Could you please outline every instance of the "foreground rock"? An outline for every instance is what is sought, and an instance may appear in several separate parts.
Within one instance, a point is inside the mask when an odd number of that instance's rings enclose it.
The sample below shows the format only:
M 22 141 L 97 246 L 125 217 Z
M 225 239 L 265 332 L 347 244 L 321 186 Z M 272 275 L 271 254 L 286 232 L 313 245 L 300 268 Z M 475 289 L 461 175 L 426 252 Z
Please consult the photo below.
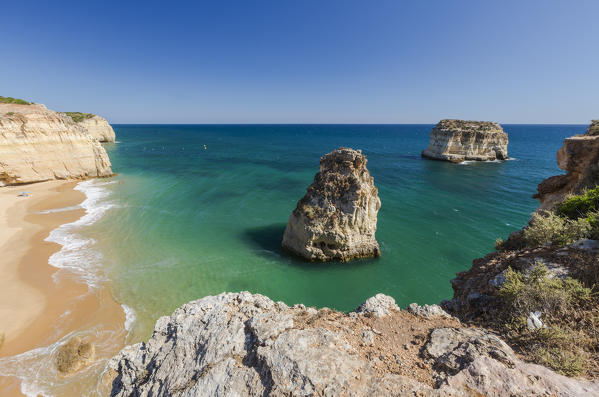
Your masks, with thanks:
M 379 246 L 375 238 L 378 211 L 381 205 L 377 190 L 366 166 L 367 160 L 360 150 L 340 148 L 320 158 L 320 170 L 316 175 L 306 194 L 299 202 L 290 216 L 283 238 L 282 247 L 306 259 L 322 261 L 333 260 L 349 260 L 353 258 L 380 256 Z
M 422 153 L 423 157 L 457 163 L 465 161 L 477 161 L 504 160 L 508 158 L 508 136 L 498 123 L 489 122 L 454 120 L 447 119 L 439 122 L 432 130 L 430 136 L 430 144 Z
M 112 127 L 107 120 L 97 115 L 74 112 L 67 112 L 66 114 L 90 135 L 94 138 L 103 143 L 111 142 L 115 142 L 115 133 Z
M 75 123 L 69 116 L 46 109 L 44 105 L 34 104 L 26 105 L 0 103 L 0 186 L 36 182 L 57 179 L 79 179 L 112 175 L 111 164 L 104 148 L 82 128 Z
M 465 328 L 456 320 L 441 313 L 426 318 L 399 310 L 391 297 L 381 295 L 371 298 L 355 312 L 347 314 L 327 309 L 316 310 L 299 305 L 289 307 L 282 303 L 275 303 L 266 297 L 245 292 L 210 296 L 184 305 L 171 315 L 158 320 L 152 337 L 148 342 L 127 347 L 109 361 L 104 379 L 113 396 L 149 395 L 158 396 L 466 396 L 480 393 L 484 395 L 589 395 L 599 393 L 597 384 L 566 378 L 542 367 L 521 362 L 504 342 L 485 330 Z
M 65 375 L 73 373 L 83 368 L 93 361 L 95 353 L 94 345 L 88 342 L 84 342 L 78 337 L 72 337 L 69 341 L 59 348 L 55 361 L 58 371 Z
M 599 121 L 594 120 L 587 130 L 585 134 L 573 136 L 565 139 L 563 144 L 557 154 L 557 162 L 559 167 L 567 172 L 565 175 L 559 175 L 553 176 L 543 181 L 539 184 L 537 189 L 538 193 L 532 197 L 538 198 L 541 204 L 539 210 L 551 209 L 554 205 L 562 201 L 568 193 L 579 193 L 586 188 L 593 188 L 599 184 Z

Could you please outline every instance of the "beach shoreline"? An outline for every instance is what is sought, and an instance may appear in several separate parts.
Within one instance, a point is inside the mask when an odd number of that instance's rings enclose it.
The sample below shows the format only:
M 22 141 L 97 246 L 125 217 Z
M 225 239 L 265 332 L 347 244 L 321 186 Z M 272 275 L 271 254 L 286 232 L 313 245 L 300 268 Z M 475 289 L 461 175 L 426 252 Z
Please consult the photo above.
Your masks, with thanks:
M 87 212 L 80 204 L 86 199 L 86 194 L 75 189 L 78 181 L 50 181 L 23 186 L 3 187 L 0 191 L 0 248 L 3 254 L 0 259 L 0 316 L 3 320 L 0 335 L 4 334 L 4 341 L 0 349 L 0 359 L 17 355 L 42 347 L 49 346 L 73 333 L 92 329 L 109 329 L 117 332 L 124 327 L 125 316 L 122 308 L 113 298 L 107 284 L 92 289 L 70 269 L 60 269 L 49 264 L 49 257 L 62 249 L 62 245 L 46 240 L 51 232 L 62 225 L 77 221 Z M 0 376 L 0 389 L 15 395 L 20 394 L 22 380 L 15 376 Z M 123 336 L 115 345 L 118 350 L 124 343 L 124 331 Z M 25 197 L 18 196 L 23 190 L 31 193 Z M 76 394 L 78 382 L 73 382 L 72 389 Z M 70 387 L 61 391 L 69 394 Z M 94 343 L 93 333 L 89 338 Z M 46 359 L 53 358 L 50 353 Z

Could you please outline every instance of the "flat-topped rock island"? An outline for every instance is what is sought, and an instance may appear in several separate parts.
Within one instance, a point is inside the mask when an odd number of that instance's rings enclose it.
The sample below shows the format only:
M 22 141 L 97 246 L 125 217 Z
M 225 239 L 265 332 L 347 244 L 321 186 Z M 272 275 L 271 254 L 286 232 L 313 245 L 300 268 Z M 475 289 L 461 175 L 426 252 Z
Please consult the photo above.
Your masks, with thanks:
M 494 122 L 472 121 L 446 119 L 440 121 L 432 130 L 430 136 L 430 144 L 422 153 L 422 157 L 437 160 L 448 161 L 454 163 L 459 163 L 465 161 L 481 161 L 504 160 L 508 159 L 508 137 L 499 124 Z

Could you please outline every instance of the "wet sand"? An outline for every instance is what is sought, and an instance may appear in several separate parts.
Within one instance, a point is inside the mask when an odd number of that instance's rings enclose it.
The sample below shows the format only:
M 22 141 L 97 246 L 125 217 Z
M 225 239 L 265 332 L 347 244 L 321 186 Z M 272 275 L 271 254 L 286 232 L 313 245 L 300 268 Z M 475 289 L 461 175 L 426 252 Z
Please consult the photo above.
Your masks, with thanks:
M 91 290 L 69 270 L 56 268 L 48 264 L 49 257 L 62 248 L 59 244 L 43 241 L 52 230 L 63 224 L 73 222 L 85 214 L 85 210 L 77 206 L 86 198 L 82 192 L 73 190 L 77 182 L 52 181 L 32 185 L 0 188 L 0 281 L 0 335 L 4 334 L 4 342 L 0 348 L 0 358 L 19 354 L 40 347 L 51 345 L 73 331 L 83 331 L 91 328 L 112 330 L 119 338 L 114 341 L 114 350 L 118 351 L 124 344 L 124 334 L 123 325 L 125 318 L 122 308 L 112 297 L 108 287 Z M 14 377 L 0 377 L 0 395 L 20 395 L 20 380 Z M 60 389 L 61 395 L 80 395 L 82 384 L 74 381 L 71 386 Z M 38 213 L 43 210 L 76 207 L 67 211 L 47 213 Z M 17 197 L 20 191 L 31 191 L 30 197 Z

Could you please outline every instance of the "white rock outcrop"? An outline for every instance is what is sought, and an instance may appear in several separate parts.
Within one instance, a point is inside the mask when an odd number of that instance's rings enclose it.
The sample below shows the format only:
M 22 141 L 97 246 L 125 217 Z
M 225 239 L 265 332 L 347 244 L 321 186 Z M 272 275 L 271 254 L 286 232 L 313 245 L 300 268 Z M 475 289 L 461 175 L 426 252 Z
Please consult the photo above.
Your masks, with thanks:
M 111 164 L 105 149 L 82 128 L 74 123 L 71 118 L 62 113 L 54 112 L 39 104 L 22 105 L 18 104 L 0 104 L 0 186 L 36 182 L 57 179 L 82 179 L 90 177 L 107 176 L 112 175 Z
M 504 160 L 508 158 L 508 137 L 499 124 L 492 122 L 469 121 L 446 119 L 439 122 L 430 133 L 430 144 L 422 153 L 423 157 L 457 163 L 465 161 L 477 161 Z
M 316 175 L 306 194 L 299 202 L 289 218 L 282 242 L 284 248 L 297 255 L 307 259 L 316 261 L 339 260 L 349 260 L 353 258 L 380 256 L 380 249 L 375 237 L 377 217 L 381 204 L 373 179 L 366 167 L 367 160 L 360 150 L 340 148 L 323 156 L 320 160 L 320 170 Z
M 170 316 L 159 318 L 150 341 L 126 347 L 108 362 L 102 383 L 111 396 L 336 396 L 429 396 L 514 395 L 593 396 L 599 394 L 599 385 L 595 382 L 567 378 L 541 366 L 522 362 L 501 339 L 486 330 L 462 327 L 458 320 L 437 316 L 426 318 L 398 311 L 392 298 L 380 295 L 360 306 L 373 309 L 347 314 L 327 309 L 313 310 L 301 305 L 291 307 L 263 296 L 242 292 L 210 296 L 185 304 Z M 388 313 L 376 318 L 377 307 L 383 307 Z
M 77 123 L 81 127 L 89 134 L 94 138 L 103 143 L 110 142 L 115 142 L 115 133 L 112 127 L 107 120 L 95 114 L 93 117 L 85 119 Z

